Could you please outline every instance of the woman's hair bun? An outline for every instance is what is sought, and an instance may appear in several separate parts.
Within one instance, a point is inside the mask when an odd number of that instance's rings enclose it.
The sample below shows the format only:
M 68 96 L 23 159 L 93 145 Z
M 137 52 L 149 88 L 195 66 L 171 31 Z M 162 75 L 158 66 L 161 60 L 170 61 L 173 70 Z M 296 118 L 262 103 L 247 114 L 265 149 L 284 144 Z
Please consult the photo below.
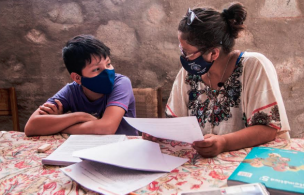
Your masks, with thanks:
M 228 28 L 232 37 L 237 38 L 240 31 L 244 30 L 245 26 L 243 24 L 246 19 L 247 13 L 247 12 L 244 6 L 240 3 L 233 3 L 228 9 L 224 9 L 222 13 L 221 14 L 223 18 L 224 18 L 228 25 Z

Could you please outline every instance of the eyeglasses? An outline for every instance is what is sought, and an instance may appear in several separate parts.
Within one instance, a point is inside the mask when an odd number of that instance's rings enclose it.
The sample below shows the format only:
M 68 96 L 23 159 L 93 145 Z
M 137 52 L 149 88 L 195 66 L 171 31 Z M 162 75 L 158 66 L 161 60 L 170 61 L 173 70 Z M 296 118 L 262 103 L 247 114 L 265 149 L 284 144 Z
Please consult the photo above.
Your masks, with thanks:
M 183 50 L 182 46 L 180 45 L 182 44 L 179 44 L 179 48 L 183 57 L 187 59 L 192 56 L 200 52 L 200 50 L 197 51 L 191 54 L 187 55 L 186 54 Z
M 199 19 L 193 11 L 189 8 L 187 13 L 186 14 L 187 20 L 187 24 L 190 25 L 192 24 L 195 19 L 196 19 L 201 22 L 203 23 L 203 21 Z

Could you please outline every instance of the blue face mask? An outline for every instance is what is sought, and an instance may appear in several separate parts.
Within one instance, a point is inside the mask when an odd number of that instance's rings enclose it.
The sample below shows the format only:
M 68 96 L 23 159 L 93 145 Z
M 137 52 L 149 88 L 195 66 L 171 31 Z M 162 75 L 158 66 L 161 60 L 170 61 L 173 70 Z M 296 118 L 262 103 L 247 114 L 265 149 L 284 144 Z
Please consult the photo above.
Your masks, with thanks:
M 182 65 L 185 70 L 191 74 L 200 75 L 202 75 L 208 72 L 213 63 L 214 62 L 207 62 L 202 58 L 204 57 L 200 56 L 197 58 L 193 60 L 187 60 L 185 57 L 181 56 L 180 55 L 180 60 Z
M 113 69 L 111 70 L 105 69 L 98 75 L 94 77 L 90 78 L 84 77 L 82 75 L 81 79 L 81 83 L 83 86 L 96 93 L 105 94 L 109 94 L 112 92 L 114 84 L 115 74 L 115 70 Z

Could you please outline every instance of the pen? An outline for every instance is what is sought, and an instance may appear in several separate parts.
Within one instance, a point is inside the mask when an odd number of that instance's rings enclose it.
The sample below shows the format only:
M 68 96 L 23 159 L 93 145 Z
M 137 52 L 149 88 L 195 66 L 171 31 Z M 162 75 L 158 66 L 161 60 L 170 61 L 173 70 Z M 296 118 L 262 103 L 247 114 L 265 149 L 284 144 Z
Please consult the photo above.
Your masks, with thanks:
M 131 192 L 127 194 L 130 195 L 139 195 L 133 192 Z

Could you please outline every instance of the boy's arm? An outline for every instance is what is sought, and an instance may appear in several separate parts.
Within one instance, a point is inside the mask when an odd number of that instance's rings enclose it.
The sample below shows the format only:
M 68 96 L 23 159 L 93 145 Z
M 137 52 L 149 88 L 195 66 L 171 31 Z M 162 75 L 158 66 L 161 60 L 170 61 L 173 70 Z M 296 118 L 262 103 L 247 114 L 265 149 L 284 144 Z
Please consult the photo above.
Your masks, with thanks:
M 110 106 L 106 108 L 102 118 L 97 120 L 94 120 L 82 123 L 67 127 L 66 129 L 62 131 L 62 133 L 75 134 L 115 134 L 122 119 L 125 113 L 124 109 L 118 106 Z
M 54 100 L 58 106 L 58 107 L 54 104 L 47 102 L 40 106 L 39 107 L 39 113 L 40 115 L 51 114 L 63 114 L 63 106 L 61 102 L 59 100 L 55 99 Z
M 82 112 L 66 113 L 68 114 L 51 115 L 53 114 L 40 115 L 39 112 L 39 107 L 31 116 L 26 124 L 24 131 L 27 136 L 42 135 L 47 135 L 59 133 L 61 131 L 69 127 L 78 123 L 90 121 L 97 120 L 97 118 L 87 113 Z

